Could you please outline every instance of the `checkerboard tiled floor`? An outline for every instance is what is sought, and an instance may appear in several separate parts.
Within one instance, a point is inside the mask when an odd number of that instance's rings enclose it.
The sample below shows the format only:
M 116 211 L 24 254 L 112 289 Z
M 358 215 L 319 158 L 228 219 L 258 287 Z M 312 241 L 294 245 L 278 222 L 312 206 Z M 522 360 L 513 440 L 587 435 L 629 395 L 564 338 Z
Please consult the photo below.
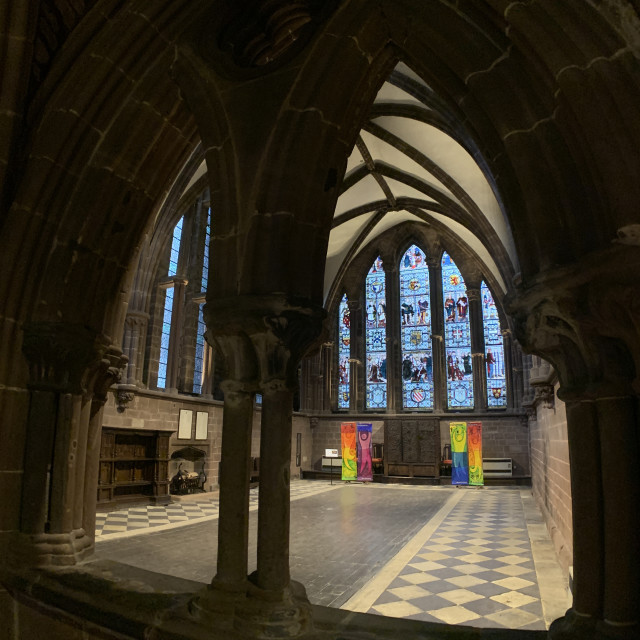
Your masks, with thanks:
M 369 612 L 390 616 L 479 627 L 500 627 L 530 629 L 545 629 L 536 574 L 519 491 L 468 491 L 454 509 L 375 601 Z
M 114 534 L 119 534 L 136 532 L 143 533 L 151 528 L 173 525 L 177 526 L 199 520 L 217 518 L 219 509 L 217 493 L 204 493 L 196 495 L 191 495 L 186 499 L 163 506 L 153 506 L 149 505 L 135 506 L 110 512 L 96 514 L 96 535 L 97 539 Z M 291 485 L 291 496 L 292 500 L 326 490 L 330 486 L 329 482 L 320 481 L 310 482 L 299 482 L 293 481 Z M 250 492 L 250 511 L 258 508 L 258 487 L 253 487 Z

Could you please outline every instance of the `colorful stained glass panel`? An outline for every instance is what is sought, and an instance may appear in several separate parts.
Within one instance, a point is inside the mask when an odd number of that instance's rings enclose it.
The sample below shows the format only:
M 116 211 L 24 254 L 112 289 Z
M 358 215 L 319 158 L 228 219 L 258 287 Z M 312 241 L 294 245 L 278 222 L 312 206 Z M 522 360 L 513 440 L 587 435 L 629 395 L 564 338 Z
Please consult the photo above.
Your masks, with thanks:
M 368 273 L 365 284 L 366 336 L 366 408 L 371 409 L 382 409 L 387 407 L 387 370 L 386 327 L 386 297 L 385 274 L 382 261 L 379 256 L 374 262 Z
M 447 401 L 449 409 L 471 409 L 474 405 L 473 373 L 472 366 L 470 327 L 466 286 L 459 270 L 449 255 L 445 252 L 442 258 L 442 270 L 444 309 L 444 331 L 445 361 L 447 381 Z
M 338 408 L 343 409 L 348 409 L 350 405 L 350 366 L 349 362 L 350 356 L 350 314 L 347 297 L 345 293 L 340 303 L 338 313 Z
M 507 406 L 507 399 L 506 378 L 504 358 L 504 340 L 501 332 L 499 319 L 494 299 L 486 284 L 482 281 L 481 288 L 481 299 L 483 315 L 487 392 L 487 402 L 489 408 L 501 408 Z
M 403 405 L 404 409 L 433 409 L 433 360 L 431 326 L 429 271 L 424 252 L 415 245 L 411 245 L 401 259 L 399 268 L 400 290 L 400 308 L 402 365 L 401 370 Z
M 203 311 L 204 303 L 199 303 L 198 325 L 196 347 L 194 363 L 193 388 L 193 393 L 202 393 L 203 370 L 204 358 L 205 339 L 204 335 L 206 330 L 206 326 L 203 317 Z

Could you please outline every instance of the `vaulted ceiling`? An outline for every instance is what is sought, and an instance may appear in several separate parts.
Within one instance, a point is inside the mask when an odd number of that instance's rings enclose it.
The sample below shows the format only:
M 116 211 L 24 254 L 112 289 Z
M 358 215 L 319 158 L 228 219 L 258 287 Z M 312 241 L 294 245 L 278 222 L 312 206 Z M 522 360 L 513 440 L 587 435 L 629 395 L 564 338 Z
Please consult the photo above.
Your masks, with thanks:
M 349 261 L 381 234 L 402 223 L 412 221 L 438 229 L 446 228 L 473 252 L 484 274 L 491 275 L 504 293 L 508 288 L 508 282 L 519 270 L 511 229 L 481 154 L 460 121 L 420 77 L 403 63 L 399 63 L 380 90 L 349 158 L 336 208 L 328 245 L 324 292 L 326 298 L 345 261 Z M 203 176 L 206 170 L 204 160 L 187 185 L 185 193 Z
M 325 294 L 330 287 L 343 262 L 352 258 L 379 235 L 404 221 L 414 221 L 436 227 L 445 226 L 474 252 L 486 273 L 491 273 L 505 291 L 505 279 L 517 272 L 517 258 L 510 228 L 488 174 L 483 169 L 482 157 L 461 125 L 422 79 L 401 62 L 378 92 L 367 121 L 361 131 L 348 163 L 340 195 L 338 199 L 328 249 L 325 276 Z

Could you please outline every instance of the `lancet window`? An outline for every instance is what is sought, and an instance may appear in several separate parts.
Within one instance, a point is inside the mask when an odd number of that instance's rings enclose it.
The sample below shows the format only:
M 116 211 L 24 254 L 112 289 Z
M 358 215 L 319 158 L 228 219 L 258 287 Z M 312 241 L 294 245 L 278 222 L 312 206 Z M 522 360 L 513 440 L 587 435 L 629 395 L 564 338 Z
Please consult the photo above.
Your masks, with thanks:
M 366 278 L 365 304 L 366 308 L 366 409 L 383 409 L 387 407 L 387 377 L 386 298 L 385 275 L 382 260 L 378 256 L 371 267 Z

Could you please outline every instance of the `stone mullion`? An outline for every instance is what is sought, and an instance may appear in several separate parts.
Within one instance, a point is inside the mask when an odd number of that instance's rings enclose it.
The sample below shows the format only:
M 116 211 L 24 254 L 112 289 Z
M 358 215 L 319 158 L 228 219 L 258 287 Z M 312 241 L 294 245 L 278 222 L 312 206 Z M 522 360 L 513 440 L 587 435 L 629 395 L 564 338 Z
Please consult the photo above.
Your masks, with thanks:
M 387 390 L 388 396 L 387 411 L 394 412 L 399 412 L 403 410 L 402 392 L 401 362 L 401 345 L 399 321 L 400 314 L 399 291 L 399 272 L 397 266 L 393 265 L 385 269 L 386 280 L 385 284 L 386 296 L 386 329 L 387 351 Z
M 350 410 L 356 412 L 361 412 L 364 408 L 364 398 L 367 398 L 362 387 L 363 381 L 367 376 L 360 373 L 364 371 L 365 351 L 362 320 L 362 313 L 364 306 L 358 295 L 353 300 L 349 299 L 350 321 Z
M 157 286 L 152 297 L 150 317 L 150 322 L 146 336 L 145 353 L 149 355 L 146 364 L 146 371 L 147 387 L 153 389 L 157 389 L 163 321 L 164 310 L 166 299 L 166 287 L 161 287 Z M 143 379 L 145 372 L 143 369 Z
M 469 315 L 472 361 L 474 393 L 474 411 L 479 412 L 484 411 L 487 407 L 486 382 L 486 371 L 484 354 L 485 352 L 483 319 L 482 309 L 480 299 L 480 288 L 467 286 L 467 294 L 469 305 Z
M 174 285 L 173 302 L 171 318 L 171 325 L 169 341 L 169 349 L 167 367 L 167 375 L 166 379 L 165 390 L 169 392 L 177 392 L 178 382 L 179 367 L 182 348 L 182 336 L 185 308 L 185 289 L 187 284 L 186 280 L 179 278 L 173 278 Z
M 431 315 L 433 340 L 432 344 L 433 354 L 434 405 L 434 410 L 439 412 L 447 410 L 445 353 L 444 348 L 444 315 L 442 277 L 441 263 L 437 262 L 429 262 L 430 294 Z
M 522 400 L 516 382 L 517 373 L 514 361 L 514 355 L 515 347 L 511 333 L 509 330 L 502 331 L 505 362 L 506 394 L 507 392 L 507 408 L 512 410 L 520 406 Z M 522 366 L 518 370 L 522 372 Z

